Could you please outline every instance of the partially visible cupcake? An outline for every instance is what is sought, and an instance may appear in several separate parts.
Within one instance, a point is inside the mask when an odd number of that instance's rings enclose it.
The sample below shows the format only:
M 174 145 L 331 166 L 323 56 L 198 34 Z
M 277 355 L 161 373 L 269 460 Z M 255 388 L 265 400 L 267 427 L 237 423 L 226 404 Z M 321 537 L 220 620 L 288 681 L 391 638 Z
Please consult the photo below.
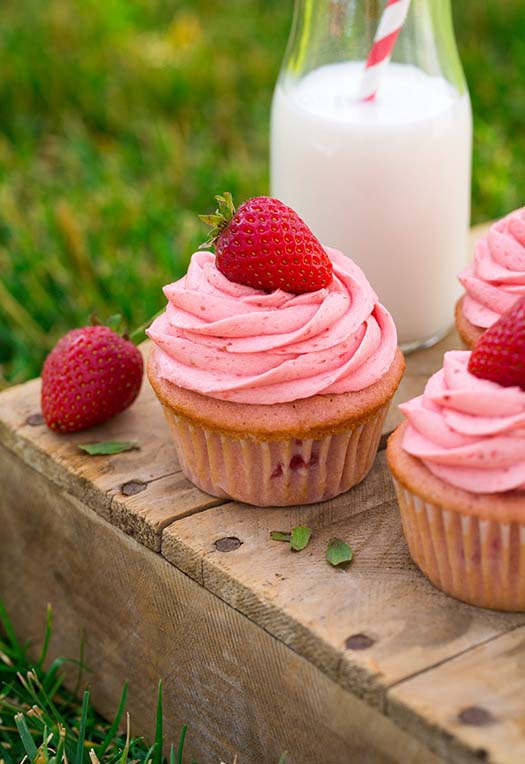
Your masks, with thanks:
M 462 339 L 468 348 L 472 349 L 484 331 L 495 323 L 505 311 L 509 309 L 519 297 L 525 295 L 525 207 L 511 213 L 493 225 L 487 234 L 477 242 L 474 261 L 460 274 L 459 279 L 465 289 L 465 294 L 457 303 L 455 312 L 457 329 Z
M 285 505 L 323 501 L 349 489 L 366 476 L 374 461 L 386 412 L 404 371 L 404 359 L 397 346 L 396 330 L 391 316 L 379 302 L 361 270 L 351 260 L 335 250 L 322 247 L 298 216 L 279 201 L 261 198 L 248 201 L 235 212 L 226 194 L 215 216 L 209 218 L 219 229 L 214 236 L 216 255 L 201 251 L 192 256 L 187 275 L 164 289 L 169 304 L 165 313 L 155 320 L 148 333 L 155 344 L 148 361 L 148 376 L 161 402 L 172 432 L 183 473 L 207 493 L 258 505 Z
M 456 351 L 445 354 L 443 368 L 428 381 L 423 395 L 400 406 L 407 419 L 389 439 L 387 450 L 388 464 L 394 478 L 404 531 L 411 556 L 427 577 L 439 588 L 451 595 L 474 605 L 502 610 L 525 611 L 525 299 L 522 299 L 490 329 L 482 337 L 474 351 Z

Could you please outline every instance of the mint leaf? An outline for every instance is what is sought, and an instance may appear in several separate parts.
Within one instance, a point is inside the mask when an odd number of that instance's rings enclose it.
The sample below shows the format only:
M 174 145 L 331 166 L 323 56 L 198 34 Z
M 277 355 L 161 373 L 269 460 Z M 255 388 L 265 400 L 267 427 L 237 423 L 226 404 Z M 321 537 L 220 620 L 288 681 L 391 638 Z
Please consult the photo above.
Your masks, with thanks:
M 101 442 L 81 444 L 77 444 L 78 448 L 84 451 L 91 456 L 102 455 L 112 455 L 140 448 L 139 443 L 132 441 L 128 442 L 107 441 Z
M 292 529 L 290 541 L 290 545 L 292 550 L 297 551 L 301 551 L 305 549 L 309 542 L 312 534 L 312 530 L 305 526 L 297 526 Z
M 291 538 L 291 533 L 287 532 L 277 531 L 271 531 L 270 534 L 270 538 L 273 540 L 279 541 L 290 542 Z
M 353 557 L 353 551 L 347 543 L 337 538 L 333 538 L 329 541 L 326 553 L 326 561 L 335 567 L 350 563 Z

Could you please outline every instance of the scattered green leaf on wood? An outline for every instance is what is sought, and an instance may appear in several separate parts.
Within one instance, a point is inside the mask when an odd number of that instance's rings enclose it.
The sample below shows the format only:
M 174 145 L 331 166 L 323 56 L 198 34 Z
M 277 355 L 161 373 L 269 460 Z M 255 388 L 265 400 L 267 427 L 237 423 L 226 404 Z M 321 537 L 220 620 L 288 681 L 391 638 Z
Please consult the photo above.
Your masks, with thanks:
M 270 534 L 270 538 L 273 540 L 279 541 L 290 542 L 291 538 L 291 533 L 289 532 L 275 531 L 271 531 Z
M 311 539 L 312 531 L 311 529 L 305 526 L 295 526 L 292 530 L 290 541 L 290 545 L 292 550 L 297 551 L 301 551 L 305 549 Z
M 326 553 L 326 558 L 327 562 L 336 567 L 342 565 L 350 563 L 353 557 L 353 551 L 347 543 L 337 538 L 333 538 L 329 541 Z
M 104 442 L 77 444 L 78 448 L 84 451 L 91 456 L 102 455 L 112 455 L 141 448 L 138 443 L 134 441 L 123 442 L 113 441 L 106 441 Z

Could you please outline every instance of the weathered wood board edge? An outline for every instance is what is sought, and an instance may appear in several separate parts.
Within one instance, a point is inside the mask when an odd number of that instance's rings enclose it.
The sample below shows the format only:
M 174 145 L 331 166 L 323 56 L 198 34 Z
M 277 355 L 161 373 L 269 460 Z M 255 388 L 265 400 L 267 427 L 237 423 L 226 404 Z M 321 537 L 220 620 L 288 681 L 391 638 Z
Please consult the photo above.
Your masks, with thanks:
M 483 761 L 492 764 L 522 764 L 525 760 L 525 719 L 523 709 L 523 670 L 525 659 L 525 626 L 516 626 L 505 633 L 496 636 L 436 666 L 429 672 L 419 673 L 388 689 L 385 713 L 405 730 L 427 744 L 439 756 L 459 764 L 478 764 Z M 434 699 L 442 694 L 444 690 L 447 694 L 447 704 L 436 703 Z
M 221 538 L 220 528 L 226 528 L 227 524 L 213 524 L 215 535 L 210 536 L 208 548 L 195 549 L 192 545 L 193 537 L 199 540 L 199 531 L 188 531 L 185 539 L 178 531 L 181 526 L 178 519 L 163 529 L 160 553 L 172 564 L 223 601 L 281 641 L 292 650 L 308 660 L 333 681 L 376 708 L 383 708 L 385 687 L 373 672 L 356 663 L 352 668 L 351 677 L 342 673 L 341 668 L 344 652 L 329 642 L 312 633 L 310 628 L 254 589 L 242 578 L 214 564 L 218 557 L 231 559 L 230 554 L 220 555 L 213 544 Z M 231 514 L 235 509 L 246 515 L 247 525 L 250 521 L 249 513 L 256 513 L 253 520 L 257 525 L 257 514 L 267 511 L 276 513 L 275 523 L 283 525 L 306 524 L 319 529 L 319 519 L 314 517 L 319 507 L 330 508 L 328 528 L 348 515 L 347 494 L 320 505 L 262 510 L 233 502 L 220 505 L 221 513 Z M 385 466 L 385 456 L 383 452 L 378 457 L 368 478 L 351 492 L 353 499 L 352 505 L 359 508 L 350 514 L 354 520 L 360 515 L 381 508 L 395 501 L 394 489 Z M 373 488 L 383 483 L 382 498 L 378 498 Z M 318 573 L 323 572 L 323 563 L 319 560 L 315 565 Z M 205 525 L 208 514 L 204 513 L 199 520 Z M 340 572 L 328 569 L 330 578 Z M 266 544 L 273 543 L 265 539 Z
M 417 576 L 441 603 L 449 602 L 453 611 L 457 607 L 459 621 L 477 617 L 488 625 L 471 637 L 467 647 L 461 643 L 443 659 L 431 659 L 429 663 L 416 671 L 408 663 L 404 677 L 390 682 L 385 681 L 377 664 L 372 657 L 368 662 L 357 660 L 367 652 L 350 653 L 323 640 L 271 599 L 264 597 L 264 586 L 255 591 L 233 572 L 219 568 L 217 554 L 212 549 L 213 533 L 223 529 L 228 534 L 229 526 L 218 521 L 210 525 L 212 533 L 206 532 L 209 545 L 207 553 L 196 549 L 187 529 L 182 535 L 179 527 L 189 525 L 183 521 L 177 521 L 164 530 L 161 553 L 183 571 L 218 597 L 279 639 L 288 647 L 305 658 L 345 690 L 349 691 L 386 715 L 390 715 L 389 698 L 392 690 L 412 681 L 414 673 L 425 678 L 431 685 L 433 672 L 443 665 L 475 650 L 486 642 L 499 638 L 524 623 L 525 615 L 510 616 L 483 611 L 464 605 L 439 593 L 416 571 Z M 435 736 L 435 749 L 440 753 L 448 743 L 451 731 L 444 725 L 434 725 L 429 733 Z M 193 526 L 193 535 L 198 539 L 201 535 L 201 527 L 211 515 L 235 511 L 235 504 L 230 504 L 196 517 L 199 527 Z M 417 719 L 416 708 L 408 703 L 406 715 L 396 715 L 396 723 L 403 727 L 407 719 Z M 375 511 L 375 507 L 365 507 L 351 518 L 352 524 L 362 515 Z M 315 559 L 315 572 L 321 571 L 322 559 Z M 419 608 L 426 602 L 425 593 L 419 602 Z M 235 551 L 221 558 L 233 559 Z M 420 739 L 428 744 L 427 736 L 421 734 Z M 460 750 L 459 745 L 449 750 Z M 417 620 L 417 610 L 413 616 Z
M 54 477 L 55 483 L 84 501 L 88 500 L 91 505 L 98 506 L 97 512 L 111 524 L 121 527 L 116 519 L 116 514 L 111 512 L 111 508 L 115 500 L 114 494 L 110 491 L 100 492 L 97 488 L 95 492 L 96 496 L 89 492 L 94 490 L 91 481 L 87 480 L 80 475 L 74 475 L 75 484 L 73 488 L 67 479 L 63 481 L 63 474 Z M 51 464 L 55 465 L 57 460 L 53 458 L 43 450 L 36 449 L 32 446 L 20 447 L 20 443 L 15 445 L 11 450 L 15 451 L 24 461 L 35 469 L 46 474 Z M 163 534 L 163 529 L 172 523 L 168 521 L 159 527 L 159 536 L 155 535 L 153 540 L 146 536 L 139 539 L 142 543 L 155 549 L 160 549 L 160 539 Z M 5 444 L 10 447 L 9 438 L 11 433 L 8 428 L 4 429 L 0 421 L 0 441 L 5 435 Z M 67 462 L 63 464 L 58 459 L 59 467 L 67 470 Z M 140 536 L 140 532 L 132 528 L 132 535 Z M 205 511 L 207 507 L 213 506 L 213 502 L 202 507 Z M 172 478 L 171 473 L 161 477 Z M 130 528 L 122 527 L 126 532 L 130 532 Z M 430 666 L 428 671 L 433 670 Z M 194 511 L 202 511 L 198 509 Z
M 461 745 L 451 737 L 450 731 L 442 725 L 428 725 L 425 721 L 410 704 L 403 704 L 403 713 L 399 709 L 387 694 L 387 703 L 383 708 L 374 710 L 348 690 L 340 687 L 336 690 L 337 685 L 333 682 L 333 689 L 343 706 L 334 712 L 341 729 L 345 728 L 352 731 L 352 737 L 359 741 L 359 732 L 354 725 L 355 718 L 375 731 L 380 747 L 386 751 L 391 744 L 397 752 L 397 735 L 392 728 L 382 728 L 379 719 L 384 718 L 395 725 L 403 742 L 400 748 L 399 759 L 385 758 L 383 764 L 391 764 L 393 760 L 405 764 L 411 763 L 416 764 L 436 764 L 440 761 L 457 764 L 472 764 L 481 760 L 493 762 L 497 764 L 508 764 L 507 760 L 495 757 L 480 759 L 475 752 L 484 749 L 482 743 L 467 747 Z M 158 591 L 154 591 L 156 587 L 163 586 L 164 577 L 170 570 L 178 581 L 191 580 L 184 573 L 163 559 L 161 555 L 147 549 L 122 533 L 119 528 L 111 527 L 101 518 L 87 508 L 77 499 L 48 481 L 41 475 L 35 471 L 39 483 L 36 487 L 38 496 L 42 498 L 47 491 L 52 498 L 47 511 L 47 520 L 58 525 L 62 529 L 68 527 L 75 528 L 75 535 L 80 531 L 79 522 L 88 523 L 90 539 L 92 535 L 92 530 L 96 528 L 98 534 L 110 534 L 107 542 L 109 551 L 108 558 L 120 558 L 120 546 L 129 550 L 135 559 L 124 566 L 111 567 L 106 574 L 111 588 L 119 584 L 115 590 L 117 594 L 127 592 L 126 598 L 127 608 L 132 603 L 128 596 L 133 595 L 133 602 L 138 603 L 137 596 L 140 588 L 130 582 L 128 576 L 128 567 L 140 571 L 138 581 L 149 589 L 148 601 L 155 604 L 155 612 L 149 610 L 145 622 L 154 626 L 156 634 L 159 631 L 158 617 L 162 617 L 162 609 L 158 611 L 159 603 L 164 605 L 171 612 L 178 607 L 175 600 L 163 600 Z M 205 618 L 207 623 L 206 634 L 214 634 L 215 627 L 207 620 L 209 616 L 214 623 L 213 613 L 218 610 L 231 614 L 226 617 L 228 625 L 227 635 L 232 636 L 232 622 L 245 623 L 250 637 L 248 655 L 253 653 L 253 634 L 266 634 L 262 637 L 261 650 L 266 653 L 272 644 L 271 653 L 281 654 L 280 663 L 288 671 L 296 660 L 301 661 L 296 666 L 302 666 L 309 675 L 314 670 L 324 679 L 319 679 L 322 687 L 330 687 L 325 683 L 332 681 L 308 661 L 270 633 L 236 609 L 196 583 L 192 582 L 190 596 L 194 608 L 202 594 L 210 603 L 203 605 Z M 107 628 L 100 621 L 101 605 L 94 606 L 91 601 L 92 597 L 93 583 L 88 576 L 88 591 L 84 592 L 69 581 L 63 559 L 58 560 L 52 573 L 54 582 L 51 586 L 66 587 L 65 593 L 70 607 L 85 602 L 96 608 L 92 615 L 86 614 L 84 604 L 80 610 L 82 622 L 89 632 L 89 623 L 99 624 L 96 628 Z M 119 685 L 114 675 L 111 681 L 106 679 L 101 694 L 94 693 L 101 710 L 109 713 L 113 711 L 118 699 Z M 35 606 L 28 608 L 25 597 L 20 598 L 21 590 L 19 581 L 17 576 L 18 588 L 15 603 L 24 603 L 21 609 L 23 619 L 34 618 L 39 612 L 38 603 L 35 599 Z M 17 485 L 17 491 L 23 489 L 30 497 L 26 502 L 34 503 L 34 492 L 27 488 L 33 481 L 16 479 L 16 469 L 11 469 L 8 474 L 15 475 L 14 481 Z M 34 538 L 44 536 L 56 538 L 56 535 L 50 527 L 45 534 L 37 534 L 29 524 L 27 530 L 17 532 L 17 538 L 25 534 L 34 544 Z M 34 469 L 20 462 L 19 458 L 7 449 L 0 448 L 0 458 L 13 459 L 21 463 L 17 466 L 27 474 Z M 152 554 L 159 562 L 154 565 L 161 565 L 161 570 L 148 582 L 148 567 Z M 92 548 L 84 550 L 93 570 L 99 569 L 101 558 L 93 558 Z M 349 707 L 353 713 L 345 719 L 342 715 L 342 709 L 345 708 L 343 699 L 347 697 L 354 698 Z M 133 709 L 139 718 L 153 705 L 138 703 L 137 707 Z M 184 608 L 178 617 L 184 616 L 190 630 L 196 626 L 193 619 Z M 40 607 L 39 627 L 32 630 L 33 635 L 40 634 L 43 629 L 44 608 Z M 431 682 L 434 671 L 439 671 L 441 667 L 432 667 L 420 674 Z M 99 657 L 100 641 L 96 639 L 96 645 L 90 644 L 100 669 Z M 75 549 L 73 574 L 78 576 L 82 570 L 78 567 L 78 554 Z M 4 559 L 4 563 L 11 574 L 20 569 L 22 563 L 13 566 Z M 411 678 L 390 689 L 393 693 L 411 683 Z M 48 564 L 39 564 L 37 554 L 30 564 L 37 565 L 42 570 L 48 570 Z M 170 644 L 164 623 L 160 631 L 163 635 L 164 645 Z M 46 591 L 45 599 L 49 599 L 48 581 L 41 579 L 40 584 Z M 314 693 L 316 704 L 321 703 L 322 691 L 318 688 Z M 27 550 L 21 550 L 20 556 L 27 569 Z M 24 523 L 24 519 L 18 512 L 10 514 L 17 516 L 17 522 Z M 152 729 L 153 719 L 147 718 L 146 729 Z M 76 627 L 74 635 L 76 639 L 82 628 L 82 623 Z M 119 623 L 125 633 L 131 633 L 124 623 Z M 32 522 L 39 521 L 31 508 Z M 355 752 L 357 756 L 365 750 L 358 747 Z M 303 764 L 309 759 L 299 759 L 296 764 Z M 253 764 L 259 764 L 264 759 L 255 759 Z M 153 694 L 154 682 L 151 682 L 150 694 Z M 31 596 L 36 597 L 34 586 L 31 590 Z M 461 660 L 464 656 L 457 656 L 451 660 Z M 175 680 L 175 675 L 171 672 L 169 680 Z M 424 749 L 417 746 L 416 739 L 423 745 Z M 104 601 L 110 601 L 110 597 L 104 594 Z M 339 764 L 340 759 L 334 759 L 332 764 Z M 74 549 L 73 543 L 63 547 Z M 109 654 L 115 656 L 115 651 L 112 647 Z M 173 694 L 175 698 L 179 697 L 179 690 Z M 269 713 L 270 709 L 268 705 L 263 713 Z M 436 759 L 429 749 L 432 749 L 437 755 Z M 131 641 L 137 644 L 137 635 Z M 410 734 L 408 738 L 403 737 L 406 733 Z M 7 544 L 8 548 L 17 544 Z M 97 617 L 93 617 L 95 612 L 99 613 Z M 56 623 L 60 628 L 60 619 Z M 55 645 L 55 650 L 59 649 L 59 645 Z M 292 653 L 297 658 L 290 658 Z M 264 679 L 269 679 L 265 672 Z M 320 706 L 316 705 L 315 709 L 319 710 Z M 69 628 L 73 625 L 70 619 Z M 67 636 L 71 640 L 71 632 Z M 121 675 L 123 669 L 120 662 Z M 243 674 L 247 666 L 244 664 Z M 115 671 L 112 664 L 110 670 Z M 21 509 L 18 501 L 16 506 Z M 74 591 L 74 598 L 70 597 Z M 255 746 L 261 742 L 254 742 Z M 383 759 L 376 759 L 382 763 Z M 342 692 L 343 696 L 336 694 Z M 25 570 L 24 575 L 29 575 Z M 132 608 L 138 607 L 137 603 Z M 107 638 L 112 638 L 108 633 Z M 261 688 L 258 684 L 257 691 Z M 316 760 L 311 764 L 317 764 Z M 2 505 L 0 500 L 0 510 Z
M 375 764 L 440 764 L 427 747 L 410 738 L 392 722 L 331 682 L 328 678 L 265 631 L 213 595 L 155 553 L 108 523 L 1 445 L 0 462 L 8 476 L 0 501 L 0 514 L 7 548 L 0 558 L 0 575 L 8 609 L 18 633 L 33 638 L 35 654 L 45 626 L 47 600 L 54 608 L 54 635 L 50 648 L 49 661 L 60 655 L 76 656 L 82 634 L 85 638 L 85 663 L 96 670 L 90 681 L 95 706 L 108 717 L 115 713 L 124 679 L 129 679 L 129 705 L 133 734 L 153 735 L 157 680 L 164 679 L 165 738 L 177 740 L 183 723 L 191 725 L 186 748 L 188 756 L 203 761 L 232 761 L 237 753 L 245 764 L 275 764 L 286 749 L 290 764 L 338 764 L 342 761 L 369 761 Z M 86 542 L 79 548 L 79 535 Z M 57 556 L 56 547 L 65 551 Z
M 187 516 L 224 502 L 202 492 L 185 479 L 178 464 L 173 446 L 159 406 L 146 382 L 140 397 L 133 407 L 105 425 L 70 436 L 59 436 L 47 431 L 40 417 L 40 380 L 36 379 L 0 393 L 0 442 L 25 462 L 61 488 L 87 503 L 96 513 L 146 546 L 158 551 L 160 547 L 162 529 L 176 518 Z M 83 441 L 112 440 L 139 440 L 141 451 L 128 452 L 115 457 L 89 457 L 78 450 L 76 444 Z

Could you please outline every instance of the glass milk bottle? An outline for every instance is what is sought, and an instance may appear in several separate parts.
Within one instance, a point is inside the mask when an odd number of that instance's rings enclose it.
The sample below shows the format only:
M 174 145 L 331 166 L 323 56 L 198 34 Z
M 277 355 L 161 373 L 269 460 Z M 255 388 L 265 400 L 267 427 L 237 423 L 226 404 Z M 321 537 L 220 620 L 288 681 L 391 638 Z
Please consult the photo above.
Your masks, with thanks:
M 401 346 L 407 351 L 436 342 L 453 323 L 454 304 L 460 292 L 457 276 L 467 256 L 470 197 L 472 128 L 470 101 L 454 37 L 450 0 L 413 0 L 394 49 L 392 61 L 383 68 L 375 100 L 363 101 L 360 96 L 365 65 L 385 3 L 377 0 L 297 0 L 290 40 L 274 95 L 271 131 L 271 193 L 300 213 L 323 244 L 337 248 L 355 260 L 362 268 L 381 300 L 394 316 Z

